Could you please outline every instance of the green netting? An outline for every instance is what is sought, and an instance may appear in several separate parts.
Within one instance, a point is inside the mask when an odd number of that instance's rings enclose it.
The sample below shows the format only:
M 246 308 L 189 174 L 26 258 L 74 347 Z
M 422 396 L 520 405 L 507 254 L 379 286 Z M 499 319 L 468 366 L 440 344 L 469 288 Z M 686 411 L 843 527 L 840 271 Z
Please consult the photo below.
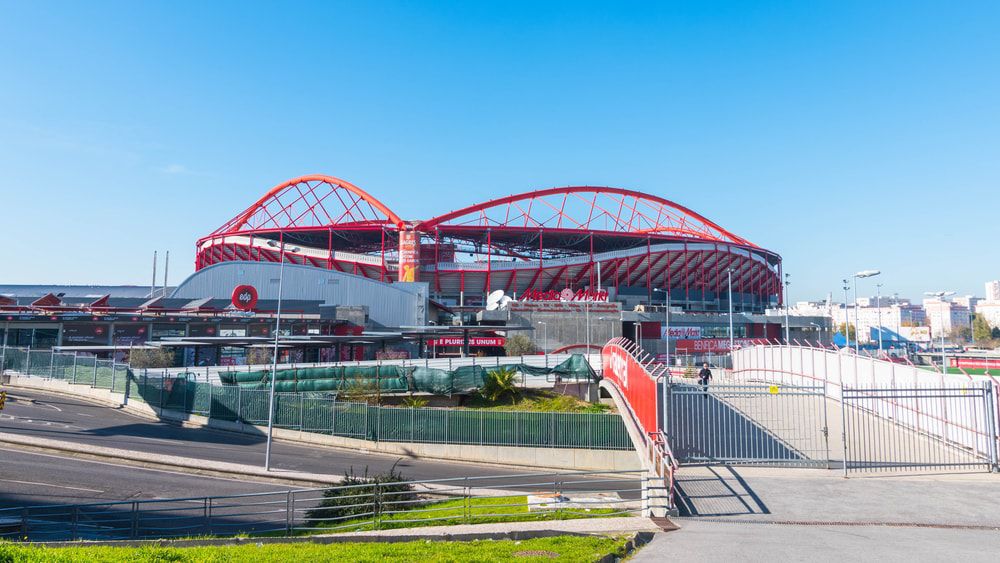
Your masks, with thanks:
M 451 370 L 395 365 L 369 366 L 341 366 L 283 369 L 277 371 L 276 392 L 331 392 L 380 390 L 387 393 L 402 392 L 423 392 L 439 395 L 472 393 L 481 388 L 489 371 L 500 369 L 511 369 L 527 376 L 554 376 L 566 379 L 593 381 L 596 377 L 584 355 L 574 355 L 558 365 L 550 368 L 530 366 L 522 363 L 502 364 L 498 366 L 464 366 Z M 266 389 L 269 383 L 270 369 L 244 372 L 224 372 L 219 374 L 222 385 L 237 385 L 245 389 Z

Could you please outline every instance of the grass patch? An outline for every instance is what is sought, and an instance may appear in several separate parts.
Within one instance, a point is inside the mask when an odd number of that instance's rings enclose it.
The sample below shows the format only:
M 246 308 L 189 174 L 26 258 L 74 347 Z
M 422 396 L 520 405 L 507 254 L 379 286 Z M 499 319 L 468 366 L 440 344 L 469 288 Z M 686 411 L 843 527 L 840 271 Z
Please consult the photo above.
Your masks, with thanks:
M 381 515 L 379 529 L 388 529 L 487 523 L 565 520 L 594 517 L 624 515 L 619 508 L 594 508 L 590 509 L 570 508 L 528 512 L 527 495 L 504 497 L 461 499 L 415 503 L 410 502 L 396 506 L 388 505 L 385 510 L 403 511 Z M 375 528 L 371 517 L 316 523 L 317 532 L 371 530 Z
M 0 561 L 7 562 L 124 562 L 232 562 L 237 561 L 276 562 L 299 561 L 322 562 L 328 561 L 379 562 L 390 560 L 444 562 L 479 562 L 512 560 L 529 562 L 548 561 L 594 561 L 606 554 L 614 552 L 623 555 L 626 539 L 621 537 L 562 536 L 518 541 L 510 540 L 485 540 L 465 542 L 433 542 L 429 541 L 394 543 L 282 544 L 260 544 L 200 547 L 90 547 L 54 548 L 6 543 L 0 543 Z
M 559 412 L 580 413 L 599 413 L 614 412 L 610 405 L 594 404 L 580 400 L 572 396 L 558 394 L 547 390 L 525 389 L 513 400 L 506 398 L 495 401 L 490 401 L 480 395 L 474 395 L 469 397 L 463 402 L 462 407 L 472 409 L 509 411 Z

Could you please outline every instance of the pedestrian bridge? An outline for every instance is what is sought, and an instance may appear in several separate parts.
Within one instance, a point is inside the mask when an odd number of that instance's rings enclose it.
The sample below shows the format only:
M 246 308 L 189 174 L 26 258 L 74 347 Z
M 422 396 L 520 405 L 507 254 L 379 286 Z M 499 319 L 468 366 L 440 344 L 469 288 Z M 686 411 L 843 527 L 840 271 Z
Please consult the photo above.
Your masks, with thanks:
M 609 341 L 602 350 L 603 374 L 602 386 L 614 396 L 638 451 L 645 461 L 676 469 L 685 465 L 747 465 L 826 468 L 842 471 L 844 476 L 875 472 L 998 470 L 998 406 L 994 379 L 941 374 L 913 366 L 853 355 L 848 352 L 798 346 L 754 346 L 733 352 L 733 370 L 720 370 L 707 389 L 672 372 L 626 338 Z

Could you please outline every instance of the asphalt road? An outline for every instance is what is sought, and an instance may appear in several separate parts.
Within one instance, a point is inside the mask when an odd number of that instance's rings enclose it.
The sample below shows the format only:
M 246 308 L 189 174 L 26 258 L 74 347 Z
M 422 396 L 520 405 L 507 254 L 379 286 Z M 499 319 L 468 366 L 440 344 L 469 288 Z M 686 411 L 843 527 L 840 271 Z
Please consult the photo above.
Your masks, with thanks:
M 67 504 L 143 500 L 214 495 L 227 495 L 295 489 L 289 486 L 270 483 L 258 483 L 235 479 L 187 474 L 37 453 L 7 449 L 0 456 L 0 508 L 48 504 Z
M 263 465 L 266 437 L 200 428 L 186 428 L 173 423 L 151 421 L 111 408 L 64 396 L 11 387 L 6 409 L 0 413 L 0 432 L 4 432 L 135 451 L 252 465 Z M 483 464 L 407 459 L 396 456 L 353 451 L 320 446 L 275 442 L 272 451 L 272 467 L 286 470 L 339 475 L 353 468 L 356 473 L 376 473 L 388 470 L 395 464 L 407 479 L 426 480 L 473 476 L 508 475 L 532 472 L 525 469 L 512 469 Z

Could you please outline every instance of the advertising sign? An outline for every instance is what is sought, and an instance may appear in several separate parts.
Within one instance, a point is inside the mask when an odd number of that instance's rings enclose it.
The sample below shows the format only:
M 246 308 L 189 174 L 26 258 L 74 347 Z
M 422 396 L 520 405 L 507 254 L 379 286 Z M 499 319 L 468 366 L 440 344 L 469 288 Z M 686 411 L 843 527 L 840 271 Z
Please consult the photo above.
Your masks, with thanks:
M 604 346 L 602 353 L 603 377 L 614 383 L 624 396 L 631 407 L 637 420 L 647 434 L 657 431 L 657 391 L 656 382 L 628 351 L 616 344 L 609 343 Z
M 552 290 L 543 291 L 531 288 L 525 291 L 521 297 L 521 301 L 561 301 L 566 302 L 587 301 L 606 302 L 608 299 L 608 291 L 605 289 L 598 290 L 594 289 L 581 289 L 574 291 L 569 288 L 565 288 L 560 291 Z
M 674 341 L 684 339 L 698 339 L 702 338 L 702 328 L 695 326 L 669 326 L 670 340 Z M 661 327 L 661 339 L 666 340 L 666 330 Z
M 902 337 L 907 340 L 913 342 L 931 342 L 931 332 L 930 327 L 922 326 L 918 326 L 916 327 L 900 327 L 899 332 Z
M 136 345 L 146 342 L 147 338 L 147 325 L 143 324 L 115 324 L 113 334 L 114 338 L 113 341 L 115 345 Z
M 982 369 L 986 368 L 991 369 L 1000 369 L 1000 358 L 981 358 L 952 357 L 948 358 L 950 367 L 955 367 L 977 369 Z
M 240 285 L 234 289 L 231 297 L 231 301 L 234 307 L 242 311 L 249 311 L 253 310 L 257 303 L 258 299 L 258 293 L 254 286 L 250 285 Z
M 62 345 L 108 345 L 109 326 L 105 324 L 91 323 L 64 323 Z
M 486 347 L 501 347 L 505 345 L 505 337 L 469 337 L 469 346 Z M 429 346 L 463 346 L 463 337 L 441 337 L 443 338 L 432 339 L 427 341 Z
M 412 230 L 404 230 L 400 232 L 399 247 L 399 259 L 398 282 L 416 282 L 420 256 L 419 234 Z
M 675 348 L 678 353 L 728 353 L 730 350 L 730 340 L 727 338 L 711 338 L 707 339 L 700 339 L 680 340 L 676 341 Z M 766 339 L 744 339 L 734 339 L 734 344 L 737 348 L 769 343 Z

